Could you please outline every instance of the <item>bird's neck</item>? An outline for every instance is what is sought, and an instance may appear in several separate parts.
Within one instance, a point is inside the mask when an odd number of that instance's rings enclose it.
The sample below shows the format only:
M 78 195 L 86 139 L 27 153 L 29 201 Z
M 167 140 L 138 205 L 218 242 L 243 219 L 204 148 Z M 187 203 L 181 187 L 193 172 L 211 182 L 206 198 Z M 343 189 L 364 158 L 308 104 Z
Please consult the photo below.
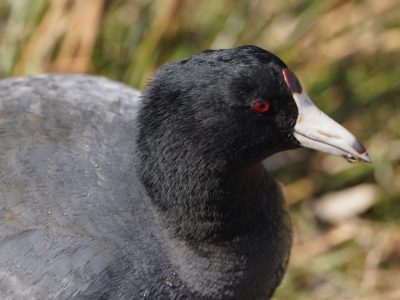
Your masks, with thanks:
M 291 241 L 290 222 L 278 187 L 260 163 L 253 166 L 230 168 L 217 156 L 210 162 L 212 155 L 203 156 L 185 151 L 174 150 L 175 157 L 171 157 L 171 153 L 161 152 L 161 156 L 153 157 L 150 150 L 143 155 L 140 169 L 140 176 L 156 208 L 157 219 L 159 223 L 159 238 L 164 242 L 173 267 L 177 270 L 186 286 L 201 295 L 201 299 L 218 299 L 225 293 L 252 295 L 256 298 L 271 292 L 279 282 L 287 262 Z
M 229 162 L 219 153 L 208 153 L 191 152 L 183 146 L 173 149 L 165 148 L 164 151 L 152 151 L 148 149 L 140 154 L 140 160 L 139 175 L 163 222 L 172 234 L 187 241 L 204 242 L 226 241 L 251 235 L 255 236 L 260 232 L 265 232 L 265 228 L 280 221 L 283 210 L 282 198 L 278 187 L 265 170 L 261 163 L 243 166 L 236 165 Z

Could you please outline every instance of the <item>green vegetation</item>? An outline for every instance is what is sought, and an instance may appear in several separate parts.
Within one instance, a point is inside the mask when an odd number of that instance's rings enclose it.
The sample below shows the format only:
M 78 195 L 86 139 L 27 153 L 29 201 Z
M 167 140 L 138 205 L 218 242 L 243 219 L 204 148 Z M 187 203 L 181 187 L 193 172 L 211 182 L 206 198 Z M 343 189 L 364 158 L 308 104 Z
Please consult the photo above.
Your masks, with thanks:
M 275 52 L 291 66 L 316 104 L 356 134 L 366 145 L 373 160 L 371 165 L 350 165 L 342 159 L 307 150 L 291 151 L 269 159 L 266 163 L 282 183 L 292 213 L 295 232 L 295 242 L 289 270 L 274 299 L 400 299 L 400 37 L 400 2 L 396 0 L 325 1 L 311 0 L 288 1 L 170 0 L 34 0 L 0 0 L 0 76 L 5 77 L 48 72 L 85 72 L 107 76 L 138 88 L 143 88 L 157 68 L 166 62 L 189 56 L 207 48 L 224 48 L 244 44 L 255 44 Z M 334 197 L 339 190 L 347 201 L 343 202 Z M 326 203 L 333 203 L 334 209 Z

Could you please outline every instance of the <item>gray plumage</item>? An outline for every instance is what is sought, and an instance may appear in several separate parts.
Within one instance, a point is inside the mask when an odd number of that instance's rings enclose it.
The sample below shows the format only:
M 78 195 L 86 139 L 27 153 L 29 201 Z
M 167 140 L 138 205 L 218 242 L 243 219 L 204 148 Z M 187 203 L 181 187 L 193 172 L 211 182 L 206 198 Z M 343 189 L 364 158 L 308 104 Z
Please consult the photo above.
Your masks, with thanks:
M 245 46 L 237 48 L 204 52 L 187 59 L 164 66 L 143 94 L 122 84 L 98 77 L 71 75 L 54 75 L 0 80 L 0 299 L 194 299 L 269 299 L 283 277 L 290 251 L 291 241 L 290 221 L 278 186 L 260 163 L 263 159 L 277 152 L 300 147 L 292 132 L 298 117 L 298 108 L 282 71 L 288 67 L 272 53 L 253 46 Z
M 204 255 L 197 255 L 184 241 L 170 240 L 135 173 L 135 137 L 137 133 L 136 115 L 140 101 L 138 92 L 124 85 L 99 77 L 60 75 L 0 80 L 0 299 L 201 299 L 239 298 L 225 287 L 245 274 L 249 260 L 255 260 L 262 267 L 280 269 L 269 285 L 276 285 L 283 273 L 283 267 L 276 266 L 270 254 L 281 249 L 289 249 L 288 231 L 283 234 L 284 244 L 259 245 L 267 250 L 260 256 L 250 257 L 228 252 L 219 252 L 218 246 L 204 248 Z

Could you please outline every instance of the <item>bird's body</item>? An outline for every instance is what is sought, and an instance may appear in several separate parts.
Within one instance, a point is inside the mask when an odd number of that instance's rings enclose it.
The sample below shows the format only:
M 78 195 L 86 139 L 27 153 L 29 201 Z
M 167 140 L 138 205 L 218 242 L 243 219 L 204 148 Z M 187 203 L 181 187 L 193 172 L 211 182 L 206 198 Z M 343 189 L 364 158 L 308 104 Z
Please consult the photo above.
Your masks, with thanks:
M 170 237 L 134 171 L 137 160 L 135 150 L 139 93 L 126 86 L 102 78 L 66 75 L 62 76 L 44 76 L 0 81 L 1 116 L 0 173 L 0 295 L 2 299 L 70 299 L 74 297 L 93 299 L 105 298 L 110 299 L 199 299 L 204 295 L 204 299 L 223 298 L 223 292 L 234 294 L 235 289 L 246 289 L 246 295 L 263 282 L 258 277 L 266 270 L 276 269 L 276 278 L 270 278 L 272 287 L 279 281 L 288 257 L 275 252 L 289 251 L 289 230 L 286 226 L 281 234 L 283 244 L 263 245 L 263 235 L 255 235 L 248 241 L 232 241 L 233 248 L 223 242 L 212 246 L 199 244 L 194 246 Z M 261 233 L 277 229 L 280 219 L 275 222 L 271 220 L 271 227 L 260 228 Z M 253 274 L 246 274 L 250 263 L 258 270 Z M 284 214 L 281 203 L 277 203 L 275 209 Z M 248 253 L 258 248 L 265 250 L 258 253 Z M 253 241 L 252 249 L 246 244 Z
M 144 95 L 124 85 L 99 77 L 64 75 L 11 79 L 0 81 L 0 299 L 268 299 L 281 280 L 288 260 L 291 242 L 290 223 L 279 188 L 261 164 L 262 158 L 281 150 L 297 147 L 298 143 L 290 133 L 299 113 L 293 104 L 288 103 L 284 113 L 273 112 L 276 119 L 283 124 L 281 128 L 246 110 L 244 117 L 237 108 L 240 102 L 222 103 L 209 110 L 200 108 L 212 106 L 226 95 L 226 88 L 243 73 L 218 73 L 221 82 L 207 78 L 227 64 L 238 59 L 249 65 L 265 60 L 269 53 L 257 48 L 246 47 L 238 58 L 233 50 L 215 54 L 206 52 L 194 58 L 194 73 L 201 75 L 202 81 L 184 71 L 187 59 L 164 68 Z M 252 99 L 258 95 L 250 89 L 259 85 L 262 76 L 253 83 L 249 72 L 244 83 L 228 96 L 248 91 Z M 283 90 L 284 97 L 291 97 L 282 79 L 265 83 L 267 87 Z M 271 141 L 282 141 L 271 146 L 259 136 L 260 132 L 268 132 Z M 238 121 L 223 127 L 228 118 L 236 116 Z M 226 87 L 207 90 L 207 83 Z M 279 91 L 269 95 L 272 102 L 279 98 Z M 189 96 L 200 101 L 184 102 Z M 268 74 L 281 72 L 275 66 Z M 248 138 L 252 147 L 242 146 Z M 224 138 L 231 131 L 234 137 Z

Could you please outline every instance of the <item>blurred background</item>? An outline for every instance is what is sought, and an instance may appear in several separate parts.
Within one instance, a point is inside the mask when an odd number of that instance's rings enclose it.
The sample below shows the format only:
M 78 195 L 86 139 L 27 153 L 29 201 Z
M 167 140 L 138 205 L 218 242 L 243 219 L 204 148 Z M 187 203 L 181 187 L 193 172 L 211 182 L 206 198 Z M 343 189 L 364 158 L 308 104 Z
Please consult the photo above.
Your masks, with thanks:
M 0 77 L 5 77 L 57 72 L 81 72 L 106 76 L 143 90 L 155 70 L 164 63 L 186 57 L 208 48 L 225 48 L 245 44 L 254 44 L 277 53 L 295 72 L 313 100 L 319 107 L 354 133 L 365 143 L 373 160 L 372 164 L 351 165 L 343 159 L 309 150 L 290 151 L 270 158 L 265 162 L 268 168 L 282 184 L 292 214 L 295 233 L 295 242 L 288 272 L 274 299 L 400 299 L 400 0 L 321 1 L 317 0 L 243 1 L 213 0 L 0 0 Z

